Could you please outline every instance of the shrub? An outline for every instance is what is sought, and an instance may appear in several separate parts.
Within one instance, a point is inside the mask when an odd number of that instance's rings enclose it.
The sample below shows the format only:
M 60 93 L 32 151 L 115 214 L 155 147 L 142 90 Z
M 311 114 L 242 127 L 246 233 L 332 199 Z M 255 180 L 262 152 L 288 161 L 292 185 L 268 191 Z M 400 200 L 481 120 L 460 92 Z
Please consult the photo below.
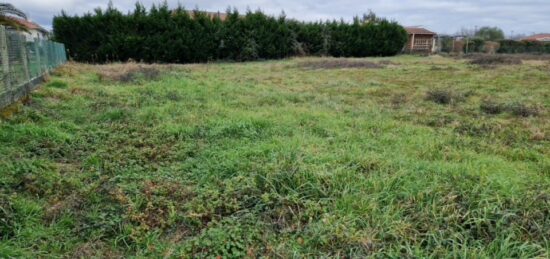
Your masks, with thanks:
M 61 81 L 55 80 L 57 81 L 53 81 L 47 84 L 46 86 L 52 88 L 61 88 L 59 89 L 67 88 L 68 86 L 68 84 L 62 81 Z
M 484 50 L 485 41 L 483 39 L 475 38 L 470 40 L 469 41 L 468 39 L 467 44 L 464 45 L 464 52 L 468 53 L 473 52 L 483 52 Z
M 446 89 L 436 89 L 432 90 L 429 90 L 426 95 L 426 100 L 429 100 L 439 104 L 453 104 L 462 101 L 464 98 L 464 96 L 453 91 Z
M 496 103 L 492 101 L 488 101 L 486 100 L 480 105 L 480 109 L 484 112 L 488 114 L 499 114 L 503 112 L 504 112 L 505 108 L 502 104 Z
M 477 65 L 482 66 L 489 67 L 497 65 L 517 65 L 522 64 L 522 60 L 516 57 L 499 55 L 476 55 L 469 63 L 473 65 Z
M 512 114 L 519 117 L 525 117 L 538 116 L 540 112 L 539 108 L 535 106 L 533 106 L 527 105 L 519 102 L 516 102 L 512 103 L 507 106 L 507 110 Z
M 521 41 L 508 40 L 504 40 L 499 42 L 500 43 L 500 47 L 498 51 L 500 53 L 506 53 L 510 54 L 521 53 L 535 53 L 539 54 L 546 53 L 550 53 L 550 43 L 539 42 Z

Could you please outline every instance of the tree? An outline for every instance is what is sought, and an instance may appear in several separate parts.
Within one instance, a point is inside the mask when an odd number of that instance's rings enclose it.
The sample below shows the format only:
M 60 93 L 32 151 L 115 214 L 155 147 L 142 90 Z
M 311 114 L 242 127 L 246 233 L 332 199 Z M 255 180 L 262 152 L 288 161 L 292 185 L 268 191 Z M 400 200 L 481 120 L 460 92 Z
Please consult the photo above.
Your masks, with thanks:
M 24 19 L 26 20 L 27 18 L 26 14 L 22 11 L 16 8 L 11 4 L 7 3 L 0 3 L 0 25 L 9 26 L 15 28 L 19 30 L 27 30 L 18 23 L 12 19 L 13 16 Z
M 505 38 L 504 33 L 500 28 L 496 27 L 482 27 L 475 33 L 475 37 L 488 41 L 499 41 L 504 39 Z

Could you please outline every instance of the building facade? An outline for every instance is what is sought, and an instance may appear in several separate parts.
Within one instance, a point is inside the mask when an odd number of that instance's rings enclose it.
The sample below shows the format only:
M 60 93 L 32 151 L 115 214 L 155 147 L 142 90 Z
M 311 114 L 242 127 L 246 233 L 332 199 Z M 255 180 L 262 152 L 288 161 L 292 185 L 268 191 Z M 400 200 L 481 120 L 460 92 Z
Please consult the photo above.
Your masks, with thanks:
M 39 25 L 31 21 L 20 18 L 12 17 L 8 18 L 17 23 L 20 27 L 24 29 L 24 30 L 20 32 L 24 35 L 27 41 L 34 41 L 34 39 L 50 39 L 50 32 Z
M 437 44 L 436 37 L 437 39 L 437 34 L 426 29 L 418 27 L 404 27 L 409 36 L 409 40 L 404 48 L 404 53 L 412 53 L 429 54 L 437 52 Z

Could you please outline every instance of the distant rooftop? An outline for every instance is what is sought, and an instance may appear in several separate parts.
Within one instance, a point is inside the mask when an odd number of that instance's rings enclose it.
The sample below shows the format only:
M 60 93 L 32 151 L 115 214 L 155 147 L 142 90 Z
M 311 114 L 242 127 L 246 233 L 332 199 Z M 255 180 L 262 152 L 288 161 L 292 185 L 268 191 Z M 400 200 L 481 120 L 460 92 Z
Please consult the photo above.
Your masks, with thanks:
M 550 34 L 536 34 L 526 38 L 521 39 L 524 41 L 537 41 L 550 42 Z
M 45 29 L 39 25 L 31 21 L 21 18 L 9 16 L 7 18 L 17 23 L 21 26 L 29 30 L 35 30 L 40 31 L 46 33 L 48 33 L 48 30 Z
M 436 33 L 428 30 L 424 28 L 418 27 L 405 27 L 405 29 L 409 34 L 424 35 L 436 35 Z

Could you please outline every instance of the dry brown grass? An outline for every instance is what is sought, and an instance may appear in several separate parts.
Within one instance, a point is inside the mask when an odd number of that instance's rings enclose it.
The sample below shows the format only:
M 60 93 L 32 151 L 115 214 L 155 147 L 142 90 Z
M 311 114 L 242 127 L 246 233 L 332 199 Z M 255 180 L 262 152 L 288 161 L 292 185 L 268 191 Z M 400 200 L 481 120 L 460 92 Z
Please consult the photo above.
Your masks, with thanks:
M 130 83 L 134 83 L 141 80 L 149 81 L 158 80 L 162 74 L 161 71 L 169 71 L 174 69 L 177 66 L 175 65 L 146 64 L 131 62 L 126 63 L 116 63 L 104 65 L 98 65 L 94 67 L 101 82 L 102 81 L 107 82 Z
M 52 72 L 50 73 L 54 76 L 65 77 L 73 77 L 83 73 L 87 72 L 90 66 L 85 65 L 81 63 L 77 63 L 71 61 L 57 68 Z M 49 78 L 45 78 L 45 82 L 49 80 Z
M 17 102 L 15 103 L 3 108 L 0 108 L 0 120 L 4 119 L 8 119 L 12 117 L 12 116 L 20 111 L 21 107 L 21 102 Z
M 313 60 L 301 62 L 297 65 L 300 67 L 306 69 L 314 69 L 312 70 L 321 69 L 338 69 L 357 68 L 380 69 L 385 67 L 384 64 L 371 62 L 372 61 L 361 60 L 357 60 L 342 58 L 334 58 L 336 59 L 331 59 Z
M 492 67 L 500 65 L 520 65 L 523 63 L 521 58 L 519 57 L 508 55 L 476 55 L 468 62 L 473 65 L 478 65 L 484 67 Z

